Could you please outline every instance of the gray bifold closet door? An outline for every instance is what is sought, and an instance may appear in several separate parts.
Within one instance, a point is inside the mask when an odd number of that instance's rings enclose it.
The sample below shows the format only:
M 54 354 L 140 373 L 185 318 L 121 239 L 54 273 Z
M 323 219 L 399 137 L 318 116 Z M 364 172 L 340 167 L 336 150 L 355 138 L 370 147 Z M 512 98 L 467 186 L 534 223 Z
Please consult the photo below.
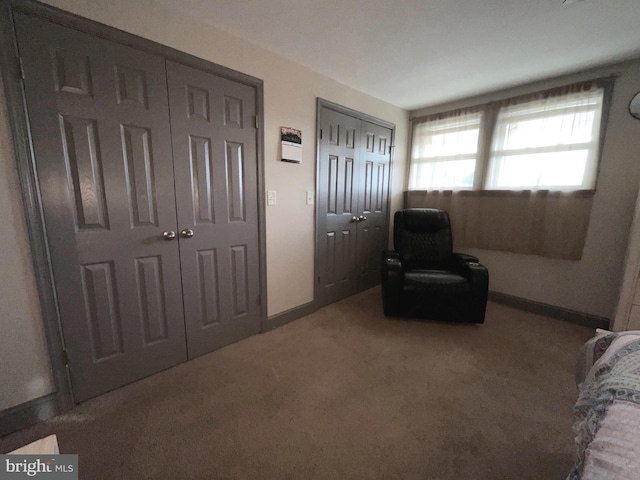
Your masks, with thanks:
M 180 252 L 189 356 L 194 357 L 259 332 L 261 327 L 260 310 L 256 130 L 254 122 L 256 112 L 254 88 L 244 85 L 167 60 L 177 206 L 180 234 Z
M 388 203 L 392 129 L 322 106 L 320 113 L 321 132 L 318 173 L 317 264 L 318 275 L 316 293 L 316 299 L 323 305 L 336 301 L 380 283 L 380 257 L 388 239 Z
M 77 403 L 260 331 L 259 286 L 256 132 L 251 121 L 256 110 L 254 89 L 167 61 L 157 56 L 70 29 L 33 16 L 15 14 L 19 49 L 25 72 L 24 85 L 37 174 L 55 286 L 74 399 Z

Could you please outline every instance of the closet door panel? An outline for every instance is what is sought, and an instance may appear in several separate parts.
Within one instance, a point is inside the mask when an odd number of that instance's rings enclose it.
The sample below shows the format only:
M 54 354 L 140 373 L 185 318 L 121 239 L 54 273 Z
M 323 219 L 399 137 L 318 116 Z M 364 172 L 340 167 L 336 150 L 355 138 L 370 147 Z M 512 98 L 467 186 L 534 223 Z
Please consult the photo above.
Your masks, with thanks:
M 358 241 L 357 245 L 358 257 L 357 269 L 359 290 L 364 290 L 380 283 L 380 263 L 381 253 L 387 246 L 390 161 L 390 148 L 392 137 L 392 130 L 370 122 L 362 121 L 363 131 L 361 149 L 360 176 L 361 180 L 358 185 L 359 215 L 367 219 L 358 222 Z
M 188 350 L 190 358 L 203 354 L 258 332 L 261 327 L 259 297 L 260 276 L 259 257 L 257 153 L 257 131 L 255 127 L 256 101 L 254 88 L 176 63 L 167 62 L 178 217 L 181 234 L 180 245 Z
M 15 18 L 20 52 L 24 66 L 27 107 L 58 303 L 69 362 L 73 392 L 76 401 L 81 401 L 186 360 L 178 242 L 164 240 L 163 231 L 176 229 L 176 213 L 164 59 L 29 16 L 16 14 Z
M 318 173 L 317 226 L 317 279 L 316 296 L 321 304 L 327 304 L 354 294 L 357 290 L 356 253 L 357 233 L 357 223 L 353 218 L 357 216 L 360 173 L 360 155 L 361 129 L 360 120 L 324 107 L 321 112 L 321 126 L 322 136 L 320 141 Z

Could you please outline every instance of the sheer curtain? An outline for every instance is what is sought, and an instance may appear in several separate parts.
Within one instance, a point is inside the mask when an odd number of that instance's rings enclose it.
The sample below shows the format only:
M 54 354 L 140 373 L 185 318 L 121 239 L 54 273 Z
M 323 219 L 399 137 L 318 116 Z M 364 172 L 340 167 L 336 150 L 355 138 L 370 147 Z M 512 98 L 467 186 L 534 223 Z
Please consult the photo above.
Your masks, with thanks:
M 501 102 L 494 127 L 491 151 L 484 189 L 546 189 L 559 191 L 593 189 L 595 184 L 598 156 L 601 114 L 603 103 L 603 90 L 594 83 L 579 84 L 512 100 Z
M 414 120 L 411 163 L 408 186 L 409 190 L 432 189 L 448 189 L 473 188 L 482 118 L 482 112 L 477 108 L 472 108 Z
M 576 261 L 581 259 L 586 239 L 592 207 L 594 192 L 589 190 L 567 192 L 542 190 L 504 191 L 435 191 L 410 191 L 405 193 L 405 208 L 439 208 L 449 212 L 453 233 L 454 248 L 464 251 L 465 247 L 502 251 Z
M 586 239 L 594 196 L 601 138 L 614 80 L 609 78 L 589 81 L 490 103 L 468 109 L 414 120 L 411 164 L 408 191 L 405 196 L 405 206 L 442 208 L 450 212 L 456 246 L 504 251 L 576 261 L 581 258 Z

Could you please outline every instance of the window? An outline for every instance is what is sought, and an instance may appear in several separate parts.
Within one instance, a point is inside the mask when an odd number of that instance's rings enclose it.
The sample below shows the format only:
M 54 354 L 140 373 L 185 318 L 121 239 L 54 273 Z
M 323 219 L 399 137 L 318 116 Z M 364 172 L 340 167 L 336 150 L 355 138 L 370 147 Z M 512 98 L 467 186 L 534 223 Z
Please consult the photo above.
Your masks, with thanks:
M 413 141 L 409 189 L 456 188 L 472 188 L 477 158 L 479 133 L 482 116 L 480 112 L 465 113 L 457 112 L 452 116 L 445 118 L 438 118 L 427 122 L 414 124 Z
M 592 189 L 595 184 L 603 93 L 602 88 L 591 91 L 581 92 L 504 107 L 499 110 L 494 129 L 488 177 L 484 186 L 488 189 Z
M 537 189 L 560 190 L 573 190 L 594 189 L 596 178 L 604 88 L 593 81 L 486 105 L 469 110 L 414 120 L 411 163 L 408 190 L 469 189 L 481 186 L 488 190 L 532 190 Z M 484 150 L 479 150 L 480 131 L 486 131 L 491 143 L 483 159 Z

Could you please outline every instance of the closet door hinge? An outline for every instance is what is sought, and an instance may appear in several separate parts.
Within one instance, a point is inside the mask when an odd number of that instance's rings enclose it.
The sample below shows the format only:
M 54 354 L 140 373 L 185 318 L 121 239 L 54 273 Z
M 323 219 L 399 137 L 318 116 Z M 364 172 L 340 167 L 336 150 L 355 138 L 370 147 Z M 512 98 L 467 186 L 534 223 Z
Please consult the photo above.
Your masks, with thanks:
M 69 361 L 67 352 L 66 350 L 62 350 L 61 355 L 62 359 L 62 363 L 65 365 L 69 365 Z
M 19 77 L 23 80 L 25 79 L 25 75 L 23 62 L 21 57 L 15 57 L 16 72 Z

